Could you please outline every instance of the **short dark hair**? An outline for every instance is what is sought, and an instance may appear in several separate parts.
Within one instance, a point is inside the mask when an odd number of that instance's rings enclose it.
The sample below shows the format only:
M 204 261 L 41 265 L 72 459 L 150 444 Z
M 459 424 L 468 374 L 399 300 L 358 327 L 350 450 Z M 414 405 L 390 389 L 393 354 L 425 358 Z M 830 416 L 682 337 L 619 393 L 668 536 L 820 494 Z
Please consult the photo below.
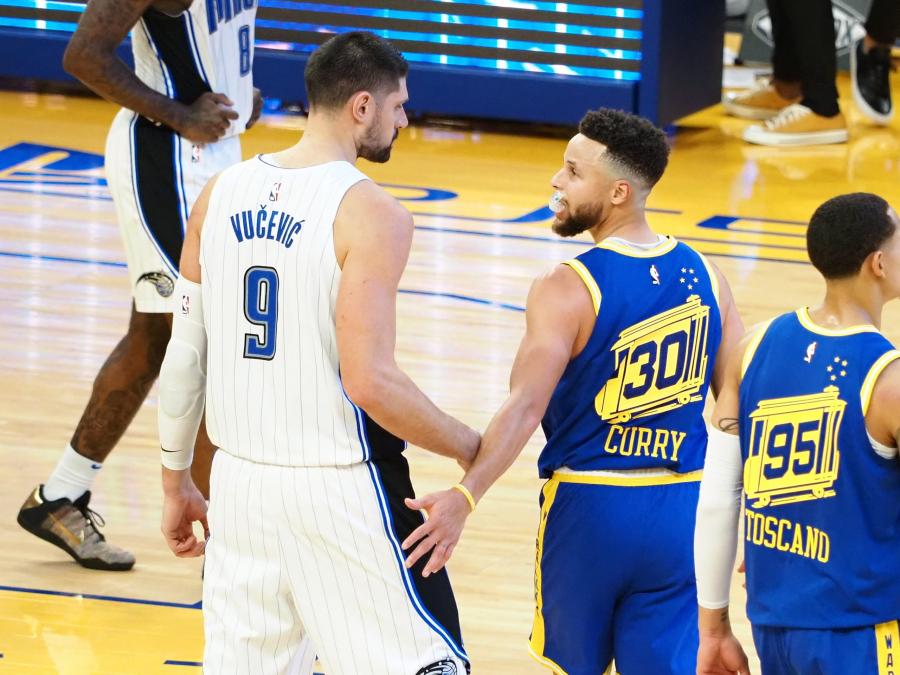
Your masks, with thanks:
M 647 188 L 652 188 L 663 175 L 668 162 L 669 148 L 665 134 L 648 120 L 637 115 L 607 108 L 588 111 L 579 123 L 579 132 L 588 138 L 606 146 L 608 158 L 642 180 Z
M 356 92 L 365 91 L 376 93 L 395 91 L 399 80 L 408 73 L 408 64 L 400 52 L 389 42 L 369 32 L 356 31 L 336 35 L 318 47 L 309 58 L 304 73 L 309 106 L 331 109 L 342 107 Z
M 857 274 L 868 256 L 879 249 L 895 232 L 895 225 L 888 214 L 889 204 L 882 198 L 875 194 L 859 192 L 837 196 L 830 199 L 817 208 L 810 221 L 807 231 L 807 250 L 812 264 L 827 279 L 839 279 Z

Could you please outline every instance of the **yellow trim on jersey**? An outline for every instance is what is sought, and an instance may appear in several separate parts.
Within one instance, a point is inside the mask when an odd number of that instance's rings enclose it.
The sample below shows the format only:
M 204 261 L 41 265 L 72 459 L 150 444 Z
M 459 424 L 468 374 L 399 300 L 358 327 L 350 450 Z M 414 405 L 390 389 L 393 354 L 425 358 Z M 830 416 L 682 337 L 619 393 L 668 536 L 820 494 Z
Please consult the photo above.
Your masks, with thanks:
M 678 242 L 674 237 L 667 236 L 667 239 L 659 244 L 659 245 L 649 249 L 641 249 L 625 246 L 618 243 L 605 240 L 597 244 L 597 248 L 603 248 L 609 250 L 631 257 L 644 258 L 657 257 L 669 252 L 674 249 Z
M 868 409 L 877 379 L 888 365 L 900 357 L 900 351 L 894 350 L 890 350 L 884 354 L 873 364 L 865 378 L 861 387 L 860 397 L 864 417 Z
M 670 472 L 665 474 L 653 475 L 637 474 L 633 476 L 623 475 L 601 475 L 581 473 L 554 472 L 552 479 L 560 482 L 630 487 L 639 487 L 664 485 L 693 482 L 699 482 L 702 478 L 702 469 L 685 473 Z
M 813 322 L 806 306 L 795 311 L 798 318 L 802 326 L 811 332 L 825 336 L 847 336 L 867 332 L 879 332 L 877 328 L 870 324 L 863 324 L 840 329 L 831 329 L 820 326 Z
M 542 487 L 543 501 L 541 509 L 541 517 L 537 539 L 537 548 L 535 570 L 535 595 L 536 603 L 532 631 L 529 646 L 529 650 L 533 657 L 543 665 L 549 668 L 559 675 L 567 675 L 563 669 L 543 654 L 545 646 L 545 629 L 542 611 L 543 607 L 541 566 L 544 537 L 549 513 L 555 499 L 559 485 L 559 481 L 554 475 Z
M 576 259 L 572 259 L 563 263 L 575 271 L 580 277 L 587 288 L 591 296 L 595 314 L 598 315 L 602 296 L 600 289 L 595 279 L 584 265 Z
M 719 304 L 719 280 L 715 270 L 705 256 L 697 251 L 695 251 L 701 260 L 709 276 L 712 289 L 717 305 Z
M 750 365 L 755 354 L 760 344 L 772 321 L 771 319 L 758 327 L 756 331 L 748 344 L 742 360 L 740 375 L 742 379 Z
M 536 662 L 552 671 L 556 675 L 567 675 L 567 673 L 557 664 L 552 660 L 538 654 L 534 650 L 531 644 L 528 644 L 528 650 L 529 654 Z
M 900 664 L 900 627 L 897 620 L 876 625 L 874 629 L 877 648 L 877 675 L 891 675 L 897 671 L 898 664 Z

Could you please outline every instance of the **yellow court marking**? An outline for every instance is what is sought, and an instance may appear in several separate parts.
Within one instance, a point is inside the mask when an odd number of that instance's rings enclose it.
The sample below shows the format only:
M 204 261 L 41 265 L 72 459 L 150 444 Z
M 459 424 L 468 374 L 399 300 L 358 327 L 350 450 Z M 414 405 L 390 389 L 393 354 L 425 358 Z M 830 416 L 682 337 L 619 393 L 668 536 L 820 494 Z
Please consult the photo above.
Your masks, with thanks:
M 32 592 L 2 591 L 0 597 L 0 668 L 7 667 L 12 672 L 77 674 L 96 673 L 160 673 L 199 672 L 203 649 L 201 612 L 197 608 L 163 606 L 121 601 L 44 594 Z

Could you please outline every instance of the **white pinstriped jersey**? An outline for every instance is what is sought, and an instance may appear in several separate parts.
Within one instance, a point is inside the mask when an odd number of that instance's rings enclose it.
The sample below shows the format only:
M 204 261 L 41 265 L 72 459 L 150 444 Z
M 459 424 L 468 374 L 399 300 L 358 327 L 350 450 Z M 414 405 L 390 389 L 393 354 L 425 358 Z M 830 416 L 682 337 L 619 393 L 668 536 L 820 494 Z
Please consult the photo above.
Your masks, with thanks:
M 256 0 L 194 0 L 189 9 L 176 16 L 166 15 L 152 8 L 148 9 L 132 30 L 131 37 L 136 73 L 140 80 L 155 91 L 189 105 L 206 91 L 227 94 L 240 117 L 232 123 L 225 137 L 243 132 L 252 110 L 253 96 L 252 73 Z
M 370 458 L 363 413 L 347 399 L 340 380 L 335 323 L 335 307 L 341 274 L 334 254 L 333 220 L 348 188 L 368 178 L 350 163 L 338 161 L 300 169 L 283 169 L 267 163 L 261 155 L 223 171 L 213 189 L 201 235 L 201 256 L 204 315 L 208 335 L 207 380 L 207 421 L 210 440 L 233 455 L 255 462 L 287 466 L 330 466 L 355 464 Z

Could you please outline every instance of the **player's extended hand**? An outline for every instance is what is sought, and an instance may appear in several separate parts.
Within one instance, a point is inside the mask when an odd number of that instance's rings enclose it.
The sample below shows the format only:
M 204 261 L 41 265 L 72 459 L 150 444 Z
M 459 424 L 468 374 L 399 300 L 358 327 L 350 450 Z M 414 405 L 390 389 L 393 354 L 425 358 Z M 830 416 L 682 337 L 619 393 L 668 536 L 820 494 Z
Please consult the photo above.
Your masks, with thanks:
M 432 573 L 439 571 L 448 562 L 461 535 L 466 519 L 471 511 L 469 504 L 465 496 L 455 489 L 450 489 L 443 491 L 429 494 L 417 499 L 406 499 L 405 503 L 408 508 L 415 510 L 426 510 L 429 519 L 410 534 L 402 544 L 403 551 L 407 551 L 418 542 L 416 548 L 406 557 L 406 568 L 412 568 L 418 560 L 431 551 L 431 554 L 422 572 L 422 577 L 427 577 Z
M 183 137 L 197 144 L 215 142 L 226 133 L 232 121 L 238 118 L 239 114 L 233 108 L 233 103 L 225 94 L 205 92 L 188 107 L 176 130 Z
M 252 111 L 244 129 L 249 129 L 257 122 L 261 115 L 263 103 L 263 98 L 260 89 L 253 87 L 253 102 Z
M 173 471 L 163 468 L 164 501 L 161 530 L 168 546 L 177 557 L 196 557 L 204 554 L 206 541 L 210 535 L 207 520 L 207 503 L 191 479 L 189 470 Z M 192 524 L 198 520 L 204 529 L 204 539 L 199 540 L 194 533 Z
M 730 631 L 726 634 L 714 636 L 701 635 L 697 661 L 697 675 L 750 675 L 748 659 L 736 637 Z

